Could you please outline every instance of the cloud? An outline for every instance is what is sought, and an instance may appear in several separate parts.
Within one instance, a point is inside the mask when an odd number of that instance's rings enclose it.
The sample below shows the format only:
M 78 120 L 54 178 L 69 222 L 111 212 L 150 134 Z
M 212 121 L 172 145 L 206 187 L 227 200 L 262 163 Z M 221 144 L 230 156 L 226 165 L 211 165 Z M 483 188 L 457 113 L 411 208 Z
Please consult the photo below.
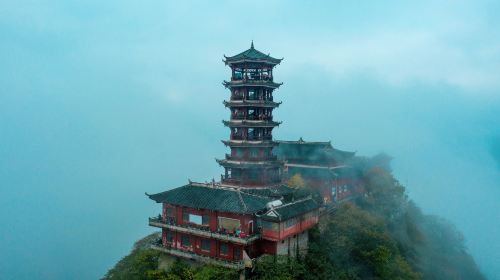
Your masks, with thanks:
M 308 46 L 308 52 L 302 56 L 300 63 L 312 63 L 323 67 L 338 77 L 349 77 L 363 72 L 370 73 L 375 77 L 394 86 L 399 86 L 422 83 L 427 84 L 445 84 L 460 88 L 466 91 L 500 92 L 500 80 L 498 76 L 500 69 L 500 44 L 468 46 L 454 42 L 448 38 L 456 35 L 449 32 L 426 30 L 381 30 L 370 35 L 347 38 L 338 38 L 321 42 Z

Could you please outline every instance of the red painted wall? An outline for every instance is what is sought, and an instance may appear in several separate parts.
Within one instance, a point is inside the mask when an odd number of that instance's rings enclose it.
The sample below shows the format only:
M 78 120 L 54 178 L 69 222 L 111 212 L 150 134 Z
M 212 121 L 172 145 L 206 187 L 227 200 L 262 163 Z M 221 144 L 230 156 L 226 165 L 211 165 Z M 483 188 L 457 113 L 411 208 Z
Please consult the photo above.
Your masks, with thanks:
M 310 228 L 318 223 L 319 217 L 319 211 L 315 209 L 312 213 L 312 216 L 306 218 L 305 216 L 307 213 L 299 217 L 297 223 L 289 227 L 285 227 L 286 223 L 287 222 L 283 221 L 279 223 L 279 231 L 274 231 L 267 229 L 263 229 L 263 237 L 269 240 L 274 241 L 282 240 L 288 237 L 302 232 Z
M 163 241 L 163 245 L 167 247 L 171 247 L 180 250 L 192 252 L 200 255 L 204 255 L 223 259 L 232 260 L 241 260 L 243 256 L 243 251 L 244 249 L 242 245 L 235 244 L 224 242 L 218 240 L 212 239 L 207 239 L 210 243 L 210 251 L 206 251 L 202 250 L 201 245 L 202 240 L 207 238 L 205 238 L 194 235 L 187 234 L 171 231 L 174 237 L 172 243 L 166 241 L 166 234 L 168 230 L 164 229 L 163 230 L 162 236 L 164 236 Z M 222 255 L 219 247 L 221 243 L 227 244 L 228 248 L 227 255 Z M 190 242 L 190 246 L 182 246 L 181 241 L 183 236 L 188 236 Z M 240 248 L 239 256 L 234 255 L 234 248 Z
M 183 212 L 186 211 L 189 213 L 197 215 L 209 215 L 209 223 L 208 225 L 211 231 L 218 231 L 218 217 L 223 217 L 240 220 L 241 231 L 247 234 L 251 233 L 250 232 L 250 222 L 254 223 L 253 224 L 253 231 L 256 232 L 255 220 L 253 215 L 242 215 L 233 213 L 221 212 L 214 211 L 203 209 L 198 209 L 182 207 L 171 205 L 165 203 L 163 206 L 163 216 L 164 220 L 166 219 L 167 211 L 169 207 L 173 208 L 173 213 L 176 224 L 182 225 L 187 224 L 182 219 Z
M 259 255 L 265 254 L 276 255 L 277 251 L 277 244 L 275 241 L 271 241 L 262 239 L 257 243 L 256 244 L 256 245 L 258 248 Z

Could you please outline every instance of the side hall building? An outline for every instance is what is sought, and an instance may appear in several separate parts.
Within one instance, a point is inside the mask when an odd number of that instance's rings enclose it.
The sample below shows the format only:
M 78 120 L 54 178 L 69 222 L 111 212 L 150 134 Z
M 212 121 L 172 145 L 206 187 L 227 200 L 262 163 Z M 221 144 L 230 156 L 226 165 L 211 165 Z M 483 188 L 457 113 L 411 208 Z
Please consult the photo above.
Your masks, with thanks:
M 351 167 L 351 160 L 355 157 L 355 152 L 349 152 L 340 150 L 333 147 L 330 142 L 306 142 L 301 138 L 297 141 L 277 141 L 278 145 L 273 151 L 277 158 L 284 162 L 284 175 L 286 180 L 297 174 L 303 178 L 307 187 L 318 193 L 325 204 L 339 202 L 351 199 L 363 193 L 364 189 L 359 171 Z
M 154 248 L 172 255 L 239 269 L 251 266 L 251 260 L 263 254 L 278 254 L 294 256 L 298 252 L 306 252 L 308 243 L 307 230 L 318 222 L 319 216 L 319 204 L 310 197 L 290 201 L 290 189 L 284 186 L 274 189 L 261 189 L 256 192 L 254 190 L 222 186 L 217 183 L 196 183 L 192 182 L 187 185 L 168 191 L 148 196 L 153 200 L 162 204 L 162 214 L 149 220 L 149 225 L 162 228 L 162 240 Z

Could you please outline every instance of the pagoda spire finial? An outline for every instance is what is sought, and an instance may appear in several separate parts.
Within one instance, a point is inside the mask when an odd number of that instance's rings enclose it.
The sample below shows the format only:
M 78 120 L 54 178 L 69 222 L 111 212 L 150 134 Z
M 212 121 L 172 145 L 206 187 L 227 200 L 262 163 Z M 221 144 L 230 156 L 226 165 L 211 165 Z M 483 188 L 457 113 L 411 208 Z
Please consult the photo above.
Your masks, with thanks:
M 254 44 L 252 39 L 251 44 L 251 49 L 254 49 Z

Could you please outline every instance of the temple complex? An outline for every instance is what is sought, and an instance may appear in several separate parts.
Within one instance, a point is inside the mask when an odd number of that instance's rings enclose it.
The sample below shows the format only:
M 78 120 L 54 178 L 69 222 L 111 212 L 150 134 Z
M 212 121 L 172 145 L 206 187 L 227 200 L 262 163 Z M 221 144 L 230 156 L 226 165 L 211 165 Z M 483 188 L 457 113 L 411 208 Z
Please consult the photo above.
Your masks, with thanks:
M 334 149 L 329 142 L 277 141 L 273 140 L 273 129 L 281 124 L 273 118 L 273 112 L 281 103 L 274 100 L 274 92 L 281 84 L 274 81 L 273 70 L 283 60 L 274 58 L 255 49 L 252 41 L 250 49 L 234 56 L 225 57 L 224 62 L 231 70 L 231 78 L 223 83 L 230 93 L 229 98 L 223 104 L 230 110 L 230 117 L 222 123 L 229 128 L 229 139 L 222 141 L 231 151 L 216 162 L 225 170 L 218 182 L 200 183 L 190 182 L 186 185 L 148 196 L 163 207 L 160 215 L 149 219 L 149 225 L 162 229 L 162 239 L 152 247 L 170 255 L 241 270 L 252 265 L 253 260 L 264 254 L 294 256 L 307 251 L 308 230 L 318 222 L 321 208 L 324 203 L 331 203 L 342 197 L 344 185 L 354 184 L 342 176 L 348 168 L 344 163 L 355 154 Z M 321 200 L 315 199 L 310 195 L 298 196 L 293 188 L 287 187 L 287 180 L 295 174 L 301 174 L 312 190 L 321 192 Z

